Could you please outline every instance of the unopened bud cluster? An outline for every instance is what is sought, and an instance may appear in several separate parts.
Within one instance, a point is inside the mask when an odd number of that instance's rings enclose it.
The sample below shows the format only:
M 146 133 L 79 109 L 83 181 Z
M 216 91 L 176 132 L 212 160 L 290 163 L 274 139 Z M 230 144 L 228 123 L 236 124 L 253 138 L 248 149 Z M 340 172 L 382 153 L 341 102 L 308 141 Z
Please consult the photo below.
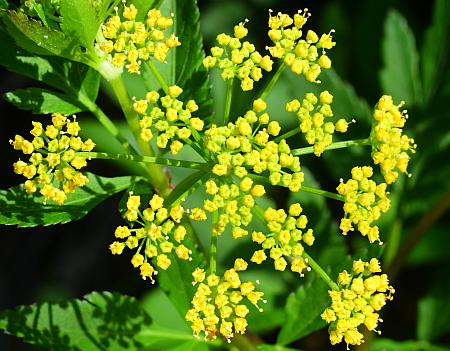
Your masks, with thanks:
M 126 67 L 129 73 L 140 74 L 141 63 L 147 61 L 152 57 L 161 62 L 164 62 L 170 49 L 180 45 L 178 38 L 173 34 L 168 37 L 164 34 L 164 30 L 170 28 L 173 24 L 173 18 L 163 16 L 160 10 L 152 9 L 147 13 L 147 19 L 144 21 L 137 21 L 136 18 L 138 11 L 132 3 L 130 6 L 124 6 L 121 16 L 119 16 L 117 7 L 115 16 L 110 17 L 102 27 L 102 31 L 103 35 L 106 40 L 100 43 L 100 49 L 107 54 L 112 64 L 118 68 Z
M 379 234 L 379 228 L 372 223 L 379 219 L 382 213 L 387 212 L 390 207 L 390 201 L 387 196 L 387 183 L 376 184 L 376 182 L 370 179 L 373 175 L 373 171 L 372 167 L 366 166 L 361 167 L 354 167 L 351 172 L 352 178 L 345 182 L 342 179 L 337 189 L 338 193 L 344 196 L 345 202 L 343 207 L 345 214 L 343 219 L 341 219 L 340 228 L 343 234 L 347 235 L 348 231 L 354 231 L 353 223 L 362 235 L 367 237 L 370 243 L 380 241 Z
M 226 126 L 219 127 L 215 125 L 205 131 L 206 140 L 205 146 L 217 159 L 217 164 L 213 167 L 212 172 L 220 177 L 234 175 L 242 179 L 251 171 L 258 175 L 267 175 L 271 184 L 284 186 L 295 192 L 300 190 L 305 175 L 301 171 L 299 158 L 292 155 L 290 148 L 284 139 L 279 142 L 268 139 L 279 135 L 281 128 L 277 121 L 271 121 L 268 112 L 262 113 L 266 108 L 266 104 L 263 100 L 259 99 L 254 101 L 252 110 L 246 112 L 243 117 L 238 117 L 235 123 L 230 123 Z
M 60 205 L 64 203 L 68 194 L 74 192 L 76 187 L 83 187 L 89 179 L 78 170 L 86 166 L 86 158 L 75 154 L 79 151 L 91 151 L 95 145 L 90 138 L 84 142 L 78 135 L 80 128 L 75 115 L 72 119 L 55 112 L 52 116 L 52 124 L 45 127 L 39 122 L 32 122 L 33 128 L 30 132 L 34 139 L 29 141 L 17 134 L 14 140 L 9 140 L 15 150 L 19 150 L 29 156 L 28 163 L 21 160 L 14 163 L 14 172 L 28 178 L 23 185 L 27 193 L 34 193 L 38 190 L 45 199 L 49 199 Z
M 390 184 L 396 181 L 400 172 L 407 173 L 407 168 L 410 157 L 409 153 L 415 153 L 416 145 L 413 139 L 403 133 L 403 128 L 406 122 L 408 116 L 406 110 L 401 111 L 400 108 L 405 104 L 402 102 L 398 105 L 394 105 L 393 100 L 391 96 L 384 95 L 380 99 L 375 107 L 373 116 L 374 120 L 371 134 L 372 150 L 372 157 L 376 165 L 379 164 L 386 183 Z
M 295 112 L 300 123 L 299 130 L 303 133 L 308 144 L 313 145 L 315 155 L 320 156 L 328 146 L 332 144 L 333 140 L 333 135 L 335 131 L 343 133 L 347 131 L 348 123 L 345 119 L 339 119 L 334 123 L 328 120 L 333 116 L 333 112 L 331 106 L 334 97 L 327 91 L 322 91 L 319 96 L 319 100 L 313 93 L 307 93 L 301 101 L 294 99 L 286 104 L 286 110 L 289 112 Z
M 266 260 L 267 256 L 265 251 L 268 250 L 270 256 L 273 260 L 275 269 L 280 271 L 284 271 L 288 264 L 287 258 L 292 257 L 290 268 L 293 272 L 296 272 L 303 276 L 303 270 L 307 268 L 307 261 L 302 256 L 304 249 L 301 243 L 302 242 L 311 247 L 315 240 L 312 229 L 306 229 L 308 221 L 307 217 L 302 214 L 303 210 L 299 203 L 294 203 L 289 208 L 288 214 L 282 209 L 268 208 L 264 213 L 264 218 L 267 223 L 267 228 L 271 231 L 267 234 L 256 231 L 252 233 L 252 240 L 262 246 L 262 249 L 254 252 L 251 261 L 260 264 Z
M 204 269 L 198 268 L 193 272 L 194 281 L 193 284 L 198 284 L 196 292 L 191 302 L 192 307 L 186 314 L 185 319 L 191 323 L 191 327 L 195 336 L 204 335 L 205 339 L 210 340 L 214 340 L 220 335 L 229 341 L 236 334 L 244 334 L 247 328 L 247 323 L 246 316 L 250 311 L 246 304 L 253 304 L 259 311 L 263 311 L 258 306 L 258 302 L 262 300 L 264 293 L 256 290 L 254 283 L 250 281 L 242 283 L 238 271 L 245 271 L 247 268 L 247 263 L 242 259 L 239 258 L 235 260 L 234 267 L 225 271 L 224 276 L 219 276 L 215 274 L 206 275 Z
M 304 75 L 307 80 L 311 82 L 319 82 L 317 79 L 321 72 L 321 69 L 327 69 L 331 68 L 331 60 L 326 54 L 325 50 L 330 49 L 336 45 L 331 35 L 332 31 L 328 34 L 322 34 L 320 38 L 314 31 L 310 30 L 306 33 L 306 37 L 302 39 L 303 34 L 302 29 L 310 15 L 307 9 L 300 11 L 292 17 L 286 14 L 279 13 L 275 16 L 270 15 L 268 24 L 270 28 L 268 35 L 275 45 L 268 47 L 270 54 L 275 58 L 282 59 L 290 68 L 295 73 L 299 75 Z
M 156 144 L 159 148 L 164 149 L 169 148 L 171 153 L 175 155 L 180 151 L 192 134 L 202 130 L 204 126 L 204 122 L 199 118 L 191 115 L 199 109 L 194 100 L 190 100 L 185 104 L 177 98 L 181 95 L 183 91 L 180 87 L 174 85 L 169 87 L 168 95 L 161 97 L 158 92 L 154 91 L 147 92 L 146 99 L 136 100 L 133 105 L 134 110 L 142 116 L 139 123 L 141 130 L 140 137 L 147 142 L 153 139 L 153 134 L 152 130 L 157 132 Z
M 185 211 L 180 204 L 167 208 L 164 207 L 164 199 L 156 194 L 151 198 L 146 208 L 142 211 L 140 210 L 141 200 L 140 196 L 130 194 L 126 204 L 127 210 L 123 216 L 133 225 L 129 226 L 120 226 L 115 229 L 115 237 L 125 241 L 114 241 L 110 246 L 111 254 L 120 255 L 126 247 L 132 250 L 137 249 L 131 260 L 133 266 L 140 269 L 140 273 L 143 279 L 149 278 L 153 282 L 153 276 L 158 273 L 151 264 L 150 259 L 154 259 L 158 267 L 164 270 L 168 269 L 172 262 L 169 256 L 174 252 L 179 259 L 188 260 L 191 252 L 186 246 L 182 244 L 186 234 L 186 228 L 180 222 Z M 136 224 L 141 224 L 141 227 L 135 228 Z
M 364 342 L 362 333 L 358 330 L 359 326 L 364 325 L 370 331 L 376 331 L 379 322 L 383 322 L 378 313 L 388 300 L 392 300 L 392 295 L 395 289 L 389 285 L 387 274 L 375 274 L 381 272 L 381 268 L 377 259 L 373 258 L 368 262 L 358 260 L 353 262 L 353 266 L 351 272 L 344 271 L 339 274 L 338 279 L 338 290 L 330 290 L 329 295 L 331 299 L 331 306 L 324 311 L 321 316 L 323 320 L 330 324 L 329 329 L 330 340 L 333 345 L 343 341 L 348 345 L 359 345 Z
M 245 23 L 242 22 L 234 27 L 234 36 L 230 36 L 224 33 L 218 35 L 216 40 L 219 45 L 211 48 L 211 55 L 207 56 L 203 61 L 204 67 L 208 69 L 216 67 L 222 71 L 221 75 L 222 79 L 227 80 L 237 77 L 241 82 L 241 89 L 244 91 L 252 90 L 254 83 L 259 81 L 263 76 L 263 70 L 270 72 L 272 69 L 273 62 L 268 55 L 263 56 L 256 50 L 254 45 L 247 41 L 240 41 L 247 36 L 248 31 L 245 27 Z

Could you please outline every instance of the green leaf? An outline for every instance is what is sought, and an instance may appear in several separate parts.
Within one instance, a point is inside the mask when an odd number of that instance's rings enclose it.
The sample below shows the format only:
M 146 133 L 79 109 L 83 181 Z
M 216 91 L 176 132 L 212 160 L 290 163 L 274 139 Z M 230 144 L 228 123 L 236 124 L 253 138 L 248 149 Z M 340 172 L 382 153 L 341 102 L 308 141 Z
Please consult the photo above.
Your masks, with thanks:
M 9 334 L 16 336 L 29 343 L 56 351 L 89 351 L 106 350 L 125 351 L 138 350 L 154 337 L 147 329 L 151 322 L 149 315 L 142 309 L 134 298 L 114 293 L 104 292 L 100 293 L 95 292 L 86 296 L 81 300 L 77 299 L 64 301 L 56 303 L 45 303 L 21 306 L 14 310 L 10 310 L 0 313 L 0 328 Z
M 172 262 L 171 266 L 165 271 L 161 269 L 159 270 L 158 279 L 160 286 L 167 295 L 181 316 L 184 317 L 191 305 L 191 301 L 196 289 L 192 284 L 192 273 L 196 267 L 202 267 L 206 261 L 205 256 L 196 241 L 194 234 L 188 224 L 184 223 L 187 230 L 187 235 L 182 243 L 192 251 L 191 257 L 191 261 L 180 260 L 173 253 L 169 255 Z
M 418 66 L 419 58 L 416 47 L 415 38 L 407 23 L 406 19 L 399 13 L 395 10 L 391 10 L 388 15 L 384 27 L 384 36 L 382 44 L 383 58 L 383 68 L 380 73 L 381 85 L 384 93 L 392 95 L 395 101 L 405 100 L 412 104 L 420 104 L 422 100 L 422 89 L 420 79 Z
M 55 55 L 67 58 L 71 60 L 79 61 L 88 64 L 94 64 L 87 55 L 82 52 L 77 39 L 70 38 L 60 31 L 44 26 L 39 21 L 29 18 L 23 13 L 18 11 L 9 10 L 1 14 L 1 18 L 9 35 L 15 40 L 16 44 L 31 53 L 42 55 Z
M 424 297 L 419 300 L 418 307 L 417 339 L 421 340 L 432 341 L 437 340 L 442 336 L 450 331 L 450 326 L 448 322 L 450 318 L 450 301 L 448 297 L 450 292 L 450 282 L 445 279 L 438 278 L 437 283 L 432 288 L 430 292 Z M 448 274 L 448 270 L 444 270 L 444 274 Z
M 376 338 L 368 350 L 369 351 L 450 351 L 450 348 L 430 345 L 428 342 L 416 341 L 400 341 L 402 342 L 386 339 L 381 339 Z
M 9 5 L 7 1 L 8 0 L 0 0 L 0 9 L 8 9 Z
M 175 84 L 183 88 L 184 91 L 180 98 L 184 101 L 194 99 L 200 107 L 196 114 L 201 117 L 206 117 L 211 114 L 212 104 L 208 74 L 202 63 L 204 56 L 203 43 L 200 31 L 200 15 L 196 0 L 165 0 L 161 6 L 163 14 L 174 13 L 174 32 L 179 38 L 181 45 L 170 51 L 166 60 L 167 64 L 154 63 L 155 65 L 168 83 L 169 85 Z M 152 89 L 159 88 L 159 86 L 149 69 L 144 67 L 143 76 L 147 83 L 147 89 Z
M 0 64 L 9 70 L 26 76 L 49 85 L 74 97 L 86 97 L 94 102 L 98 92 L 100 80 L 100 76 L 97 72 L 85 65 L 75 62 L 71 62 L 61 58 L 53 56 L 40 57 L 29 53 L 17 46 L 5 33 L 0 30 L 0 46 L 2 49 L 2 55 L 0 55 Z
M 35 194 L 28 195 L 25 191 L 22 185 L 10 188 L 6 190 L 0 190 L 0 208 L 2 208 L 0 215 L 0 224 L 13 225 L 17 225 L 20 227 L 31 227 L 39 225 L 43 225 L 62 224 L 82 218 L 94 207 L 107 198 L 129 187 L 131 183 L 135 181 L 134 177 L 124 176 L 126 177 L 107 178 L 88 173 L 89 182 L 84 188 L 77 188 L 75 192 L 67 196 L 67 200 L 63 205 L 45 204 L 42 196 Z
M 450 21 L 448 21 L 448 15 L 450 12 L 450 2 L 443 0 L 436 0 L 434 6 L 432 23 L 425 33 L 423 45 L 420 52 L 421 56 L 421 62 L 423 85 L 424 97 L 425 103 L 428 103 L 439 89 L 443 80 L 444 74 L 443 74 L 449 63 L 450 31 Z
M 54 92 L 47 90 L 36 88 L 29 88 L 27 89 L 21 89 L 6 93 L 5 95 L 5 99 L 17 107 L 24 110 L 30 110 L 35 114 L 46 114 L 55 112 L 59 112 L 63 114 L 72 114 L 84 110 L 84 107 L 78 102 L 67 95 Z
M 299 287 L 296 291 L 291 293 L 288 297 L 285 308 L 286 318 L 277 339 L 277 344 L 285 345 L 290 343 L 315 330 L 325 326 L 325 322 L 317 318 L 325 309 L 329 305 L 328 291 L 328 287 L 317 275 L 311 281 Z
M 151 349 L 157 350 L 178 351 L 191 350 L 209 350 L 204 340 L 199 338 L 193 338 L 192 333 L 186 322 L 174 307 L 172 303 L 160 288 L 156 287 L 148 294 L 144 298 L 141 304 L 150 316 L 153 322 L 150 328 L 153 332 L 161 332 L 165 331 L 170 333 L 170 337 L 165 340 L 157 340 Z M 144 350 L 151 350 L 147 346 Z
M 68 37 L 74 36 L 76 38 L 90 51 L 93 47 L 93 43 L 98 31 L 100 24 L 100 22 L 96 15 L 96 12 L 92 1 L 86 0 L 79 0 L 75 1 L 71 0 L 59 0 L 60 12 L 62 17 L 61 28 Z

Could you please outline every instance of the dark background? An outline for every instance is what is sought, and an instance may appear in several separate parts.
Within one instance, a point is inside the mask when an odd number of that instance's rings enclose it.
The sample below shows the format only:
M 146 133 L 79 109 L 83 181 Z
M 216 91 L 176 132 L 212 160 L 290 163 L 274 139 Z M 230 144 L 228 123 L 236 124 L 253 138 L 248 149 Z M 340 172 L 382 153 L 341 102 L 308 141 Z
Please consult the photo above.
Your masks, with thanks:
M 43 228 L 18 229 L 13 227 L 0 226 L 0 310 L 24 304 L 64 297 L 80 297 L 92 291 L 113 290 L 140 297 L 148 290 L 148 284 L 138 279 L 126 256 L 112 256 L 107 248 L 112 238 L 114 228 L 122 222 L 117 210 L 117 202 L 121 195 L 116 195 L 101 204 L 80 221 Z M 327 32 L 331 27 L 336 29 L 335 38 L 337 45 L 332 54 L 334 68 L 342 78 L 353 85 L 358 95 L 366 99 L 373 106 L 381 94 L 378 75 L 381 67 L 381 38 L 383 34 L 383 22 L 389 9 L 394 8 L 404 15 L 413 31 L 420 48 L 425 29 L 431 21 L 432 1 L 414 2 L 414 8 L 411 1 L 339 1 L 335 0 L 311 1 L 278 1 L 274 0 L 228 1 L 199 1 L 202 18 L 202 29 L 205 39 L 205 47 L 210 47 L 216 34 L 223 31 L 229 32 L 234 24 L 246 18 L 251 19 L 248 27 L 261 49 L 266 43 L 268 8 L 295 13 L 298 8 L 307 7 L 313 15 L 310 19 L 309 28 L 317 28 L 317 32 Z M 433 278 L 428 266 L 403 269 L 395 284 L 399 294 L 386 310 L 383 328 L 383 336 L 399 340 L 415 338 L 416 313 L 417 300 L 422 296 L 429 281 Z M 16 134 L 24 134 L 30 129 L 32 117 L 28 112 L 20 110 L 0 99 L 0 153 L 2 161 L 0 173 L 0 188 L 5 188 L 19 184 L 23 180 L 12 172 L 12 164 L 18 156 L 7 141 Z M 31 86 L 38 86 L 38 83 L 0 68 L 0 93 Z M 0 350 L 27 350 L 32 348 L 13 338 L 0 334 Z M 99 103 L 110 117 L 120 118 L 120 114 L 105 96 L 101 93 Z M 105 175 L 116 175 L 117 170 L 92 162 L 89 167 L 93 171 Z M 309 351 L 328 346 L 313 346 L 314 336 L 302 346 Z M 448 223 L 444 216 L 441 222 Z M 445 336 L 441 341 L 450 341 Z M 448 122 L 442 126 L 448 128 Z

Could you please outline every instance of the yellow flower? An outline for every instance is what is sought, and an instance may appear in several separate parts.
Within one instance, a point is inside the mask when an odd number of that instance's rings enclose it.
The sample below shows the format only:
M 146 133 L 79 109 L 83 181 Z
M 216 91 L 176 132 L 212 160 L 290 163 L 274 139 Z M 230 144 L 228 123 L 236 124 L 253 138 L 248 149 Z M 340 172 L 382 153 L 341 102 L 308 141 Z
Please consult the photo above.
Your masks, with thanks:
M 399 173 L 407 173 L 407 168 L 411 153 L 415 153 L 416 145 L 413 139 L 404 134 L 403 131 L 408 116 L 406 110 L 400 110 L 404 103 L 403 101 L 398 105 L 394 105 L 393 100 L 391 96 L 384 95 L 380 99 L 375 107 L 373 118 L 372 129 L 370 138 L 372 145 L 372 156 L 374 163 L 380 165 L 381 171 L 387 184 L 392 184 L 397 180 Z
M 123 21 L 116 8 L 116 14 L 110 17 L 102 27 L 102 32 L 106 40 L 101 42 L 99 46 L 102 51 L 106 54 L 109 61 L 118 68 L 126 67 L 129 73 L 136 74 L 141 74 L 140 70 L 142 61 L 147 61 L 152 57 L 160 62 L 164 62 L 170 49 L 177 46 L 182 45 L 174 34 L 167 36 L 162 32 L 173 25 L 173 19 L 170 17 L 164 17 L 159 10 L 151 9 L 147 14 L 147 21 L 137 21 L 136 18 L 138 11 L 132 3 L 130 6 L 124 6 L 122 16 L 126 20 Z
M 226 271 L 222 277 L 212 274 L 205 278 L 205 274 L 203 269 L 198 268 L 193 272 L 194 284 L 198 284 L 197 290 L 192 299 L 191 304 L 191 308 L 186 312 L 185 319 L 192 324 L 190 325 L 195 336 L 203 334 L 206 339 L 211 340 L 216 339 L 219 334 L 229 341 L 236 333 L 244 334 L 247 327 L 247 322 L 246 317 L 249 312 L 248 307 L 241 302 L 244 299 L 256 306 L 259 311 L 263 311 L 258 306 L 259 301 L 261 301 L 264 294 L 255 290 L 255 285 L 251 282 L 241 282 L 238 272 L 233 268 Z M 241 268 L 238 270 L 245 270 L 247 264 L 241 259 L 236 259 L 234 266 Z
M 378 313 L 388 300 L 392 300 L 392 296 L 394 289 L 389 283 L 386 274 L 378 275 L 373 273 L 381 271 L 378 260 L 374 258 L 369 262 L 365 262 L 361 260 L 354 261 L 351 273 L 344 271 L 339 274 L 338 281 L 338 290 L 330 290 L 329 295 L 331 299 L 331 303 L 329 307 L 325 309 L 321 316 L 323 320 L 330 324 L 329 331 L 331 344 L 336 344 L 344 341 L 347 345 L 360 345 L 363 341 L 363 334 L 357 329 L 364 324 L 369 331 L 376 330 L 378 323 L 382 321 Z
M 132 259 L 132 265 L 136 268 L 140 267 L 140 273 L 143 279 L 149 278 L 154 283 L 153 275 L 157 274 L 153 267 L 149 262 L 151 258 L 154 258 L 157 266 L 165 271 L 170 267 L 172 260 L 169 256 L 174 252 L 179 259 L 185 260 L 189 260 L 191 252 L 183 243 L 186 233 L 186 228 L 180 223 L 185 211 L 183 207 L 179 204 L 174 204 L 169 208 L 164 208 L 164 199 L 155 193 L 150 200 L 147 207 L 141 211 L 141 196 L 130 194 L 126 203 L 127 210 L 124 215 L 127 220 L 134 223 L 130 226 L 118 226 L 115 231 L 115 237 L 118 239 L 125 239 L 125 242 L 116 241 L 110 245 L 110 249 L 113 254 L 121 254 L 126 245 L 131 250 L 136 249 Z M 175 243 L 180 243 L 175 248 Z
M 382 212 L 386 212 L 390 206 L 390 201 L 387 196 L 386 187 L 386 183 L 376 184 L 371 178 L 373 171 L 371 167 L 365 166 L 363 167 L 354 167 L 352 170 L 352 178 L 345 183 L 342 179 L 337 189 L 338 193 L 344 196 L 345 202 L 343 207 L 345 214 L 341 221 L 340 228 L 342 231 L 343 235 L 347 235 L 348 231 L 354 230 L 351 224 L 354 224 L 363 236 L 367 236 L 370 243 L 377 241 L 381 244 L 379 236 L 379 231 L 377 226 L 372 223 L 378 220 Z
M 28 162 L 20 161 L 13 164 L 15 173 L 20 174 L 28 179 L 25 183 L 25 190 L 30 193 L 40 192 L 46 200 L 51 200 L 60 205 L 65 202 L 68 193 L 74 192 L 76 187 L 82 187 L 88 183 L 88 178 L 78 171 L 87 165 L 86 157 L 76 156 L 76 151 L 91 151 L 95 145 L 90 139 L 83 142 L 77 135 L 80 129 L 79 125 L 75 120 L 77 116 L 73 116 L 73 121 L 59 113 L 53 113 L 52 118 L 52 124 L 44 128 L 40 122 L 32 122 L 33 128 L 29 133 L 34 137 L 31 142 L 18 135 L 10 142 L 15 150 L 20 150 L 24 154 L 29 156 Z

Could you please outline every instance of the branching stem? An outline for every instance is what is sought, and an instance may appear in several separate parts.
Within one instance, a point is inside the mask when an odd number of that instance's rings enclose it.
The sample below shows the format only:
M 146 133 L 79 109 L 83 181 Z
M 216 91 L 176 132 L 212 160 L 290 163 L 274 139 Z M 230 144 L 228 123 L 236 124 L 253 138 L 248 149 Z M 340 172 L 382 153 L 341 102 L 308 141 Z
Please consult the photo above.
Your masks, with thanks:
M 339 288 L 337 284 L 333 281 L 325 271 L 311 256 L 304 251 L 303 255 L 307 260 L 307 262 L 312 269 L 323 279 L 332 290 L 339 290 Z
M 365 139 L 351 140 L 332 143 L 332 144 L 326 147 L 325 151 L 336 149 L 345 148 L 355 146 L 367 146 L 371 145 L 370 138 Z M 294 156 L 297 156 L 314 153 L 314 149 L 311 145 L 310 147 L 306 147 L 297 149 L 295 149 L 291 151 Z

